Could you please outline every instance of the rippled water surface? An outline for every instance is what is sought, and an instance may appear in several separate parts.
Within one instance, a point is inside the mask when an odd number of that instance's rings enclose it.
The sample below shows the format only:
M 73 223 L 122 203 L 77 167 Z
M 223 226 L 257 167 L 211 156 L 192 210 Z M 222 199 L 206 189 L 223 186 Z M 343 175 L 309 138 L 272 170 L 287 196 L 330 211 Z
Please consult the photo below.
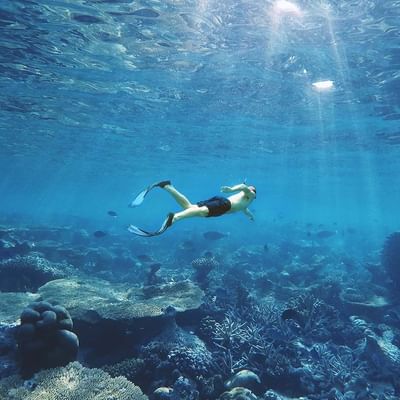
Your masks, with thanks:
M 324 214 L 344 215 L 358 213 L 361 206 L 365 217 L 390 219 L 399 201 L 400 97 L 400 1 L 382 0 L 270 1 L 239 0 L 93 1 L 5 1 L 0 4 L 0 151 L 2 174 L 0 183 L 5 209 L 25 208 L 56 209 L 86 204 L 90 207 L 113 194 L 125 202 L 132 192 L 155 179 L 169 177 L 200 193 L 206 184 L 216 191 L 220 184 L 234 183 L 246 177 L 255 181 L 270 197 L 269 206 L 279 213 L 283 208 L 308 213 L 310 202 Z M 332 80 L 333 88 L 319 91 L 312 83 Z

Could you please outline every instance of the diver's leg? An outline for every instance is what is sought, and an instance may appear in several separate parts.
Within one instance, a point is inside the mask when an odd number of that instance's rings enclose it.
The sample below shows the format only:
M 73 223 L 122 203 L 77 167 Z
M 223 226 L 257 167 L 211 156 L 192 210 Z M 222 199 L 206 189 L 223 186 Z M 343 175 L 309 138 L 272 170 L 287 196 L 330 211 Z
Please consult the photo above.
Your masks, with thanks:
M 193 217 L 205 217 L 208 215 L 209 211 L 207 207 L 205 206 L 200 207 L 196 205 L 192 205 L 192 206 L 180 212 L 174 214 L 172 222 L 173 223 L 180 220 Z
M 182 194 L 175 189 L 171 184 L 168 184 L 163 187 L 164 191 L 165 190 L 172 195 L 172 196 L 175 200 L 184 210 L 188 209 L 193 206 L 187 198 L 187 197 Z

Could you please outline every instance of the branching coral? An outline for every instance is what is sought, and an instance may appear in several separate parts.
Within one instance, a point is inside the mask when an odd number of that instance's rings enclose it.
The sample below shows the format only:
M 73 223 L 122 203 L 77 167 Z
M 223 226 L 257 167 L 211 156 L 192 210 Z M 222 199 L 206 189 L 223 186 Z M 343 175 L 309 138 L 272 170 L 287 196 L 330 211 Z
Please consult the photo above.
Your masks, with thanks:
M 326 345 L 321 344 L 313 346 L 311 366 L 310 370 L 315 381 L 319 381 L 321 385 L 328 388 L 331 387 L 336 386 L 343 390 L 349 383 L 358 379 L 364 377 L 367 368 L 367 364 L 359 359 L 357 355 L 350 348 L 343 346 L 339 347 L 336 349 L 331 349 Z
M 248 368 L 258 372 L 266 372 L 270 374 L 281 374 L 288 369 L 289 362 L 284 355 L 283 344 L 275 344 L 269 335 L 270 331 L 267 324 L 262 324 L 262 318 L 256 322 L 249 322 L 245 321 L 232 311 L 227 313 L 224 319 L 221 323 L 217 323 L 214 332 L 214 343 L 217 349 L 215 353 L 219 366 L 227 376 L 244 368 Z
M 282 318 L 286 320 L 288 319 L 296 321 L 300 329 L 300 333 L 304 338 L 313 339 L 323 339 L 331 337 L 331 332 L 336 325 L 338 320 L 338 316 L 336 311 L 333 307 L 329 306 L 309 293 L 306 293 L 290 300 L 285 311 L 282 314 Z
M 232 312 L 228 312 L 225 317 L 221 323 L 216 323 L 215 327 L 215 331 L 213 337 L 214 342 L 218 347 L 226 349 L 235 349 L 241 347 L 246 341 L 248 336 L 247 335 L 247 322 L 240 321 L 238 317 Z
M 216 348 L 215 355 L 219 366 L 226 375 L 228 375 L 245 367 L 245 363 L 242 354 L 245 350 L 248 336 L 247 322 L 241 320 L 234 312 L 231 311 L 226 313 L 225 318 L 220 322 L 216 322 L 208 327 L 212 330 L 212 342 Z

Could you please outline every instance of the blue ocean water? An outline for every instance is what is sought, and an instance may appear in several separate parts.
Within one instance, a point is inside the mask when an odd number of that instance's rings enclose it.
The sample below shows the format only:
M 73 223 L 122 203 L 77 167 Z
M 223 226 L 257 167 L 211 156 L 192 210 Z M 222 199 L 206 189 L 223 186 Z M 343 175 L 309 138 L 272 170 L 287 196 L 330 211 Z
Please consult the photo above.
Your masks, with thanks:
M 9 227 L 32 226 L 73 226 L 90 232 L 100 230 L 119 238 L 123 244 L 144 252 L 161 250 L 165 253 L 188 240 L 198 241 L 207 230 L 229 235 L 220 250 L 233 253 L 240 246 L 262 246 L 282 241 L 309 241 L 324 230 L 333 234 L 322 244 L 336 253 L 377 261 L 386 236 L 399 229 L 400 172 L 400 3 L 396 0 L 144 0 L 138 1 L 116 0 L 2 0 L 0 12 L 0 225 Z M 167 178 L 194 203 L 219 194 L 220 187 L 245 182 L 257 186 L 257 198 L 250 207 L 256 218 L 252 223 L 242 213 L 213 218 L 196 218 L 179 222 L 157 238 L 145 239 L 130 235 L 126 228 L 130 223 L 152 231 L 158 229 L 168 212 L 176 212 L 180 208 L 166 192 L 154 189 L 139 209 L 127 208 L 137 193 L 150 184 Z M 111 209 L 119 215 L 116 219 L 106 214 Z M 207 242 L 203 249 L 217 249 Z
M 398 172 L 399 166 L 398 3 L 391 1 L 305 1 L 296 3 L 299 11 L 276 7 L 272 1 L 189 1 L 141 2 L 85 1 L 64 2 L 4 1 L 1 7 L 1 182 L 1 206 L 4 213 L 26 213 L 42 219 L 55 213 L 101 217 L 104 208 L 120 208 L 128 221 L 137 217 L 124 208 L 133 193 L 157 180 L 169 178 L 190 197 L 198 200 L 216 193 L 221 185 L 238 183 L 245 179 L 257 185 L 259 194 L 255 207 L 260 225 L 264 228 L 278 215 L 293 220 L 363 224 L 373 231 L 391 223 L 400 200 Z M 333 91 L 319 92 L 313 89 L 312 82 L 334 81 Z

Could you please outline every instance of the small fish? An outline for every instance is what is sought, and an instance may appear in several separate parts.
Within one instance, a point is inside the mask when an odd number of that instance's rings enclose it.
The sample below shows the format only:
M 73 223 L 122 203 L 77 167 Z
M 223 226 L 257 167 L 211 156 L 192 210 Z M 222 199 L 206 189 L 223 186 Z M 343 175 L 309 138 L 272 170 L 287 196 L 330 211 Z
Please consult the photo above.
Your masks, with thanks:
M 269 251 L 269 247 L 268 244 L 265 244 L 263 247 L 264 251 L 267 252 Z
M 162 265 L 161 263 L 155 263 L 151 265 L 150 266 L 149 268 L 151 273 L 156 273 L 159 269 L 160 271 L 160 269 Z
M 400 322 L 400 318 L 398 314 L 394 311 L 392 310 L 388 312 L 388 315 L 393 321 Z
M 203 234 L 203 237 L 208 240 L 214 241 L 219 240 L 223 238 L 228 236 L 228 235 L 215 231 L 208 231 Z
M 78 14 L 72 14 L 72 19 L 73 19 L 78 22 L 86 24 L 100 24 L 104 22 L 103 20 L 95 16 L 90 15 Z
M 158 12 L 152 9 L 148 8 L 143 8 L 132 12 L 132 15 L 139 17 L 152 18 L 157 18 L 161 15 Z
M 322 230 L 315 233 L 316 237 L 323 239 L 331 237 L 335 235 L 336 235 L 336 231 Z
M 107 234 L 107 233 L 103 231 L 99 230 L 97 231 L 96 231 L 92 234 L 97 238 L 102 238 L 108 235 Z
M 145 254 L 139 254 L 141 255 L 137 255 L 137 259 L 142 262 L 149 262 L 153 261 L 151 257 Z
M 281 315 L 282 320 L 286 320 L 291 319 L 296 321 L 299 320 L 299 316 L 300 318 L 298 311 L 297 311 L 293 309 L 287 309 L 283 311 Z
M 181 249 L 193 249 L 195 246 L 194 242 L 189 240 L 186 240 L 182 242 L 180 246 Z
M 111 210 L 107 212 L 108 215 L 115 218 L 116 217 L 119 215 L 114 211 Z

